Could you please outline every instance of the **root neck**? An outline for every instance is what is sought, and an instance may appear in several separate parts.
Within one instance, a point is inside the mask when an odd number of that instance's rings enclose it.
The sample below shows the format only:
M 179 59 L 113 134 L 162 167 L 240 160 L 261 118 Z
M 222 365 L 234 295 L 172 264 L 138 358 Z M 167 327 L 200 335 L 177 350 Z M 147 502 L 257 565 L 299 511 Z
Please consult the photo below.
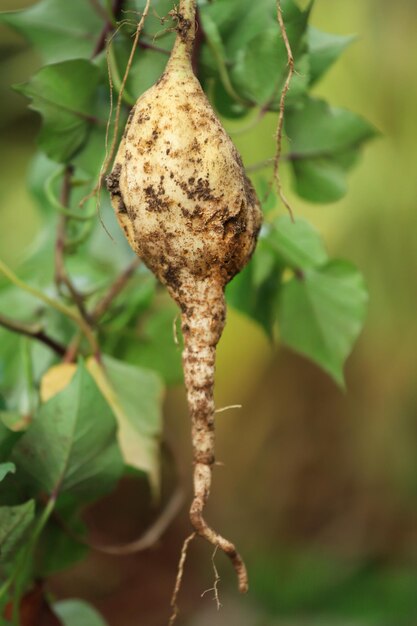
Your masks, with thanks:
M 191 68 L 191 59 L 195 36 L 196 0 L 180 0 L 179 8 L 175 15 L 177 22 L 177 35 L 167 67 L 167 69 L 188 72 Z

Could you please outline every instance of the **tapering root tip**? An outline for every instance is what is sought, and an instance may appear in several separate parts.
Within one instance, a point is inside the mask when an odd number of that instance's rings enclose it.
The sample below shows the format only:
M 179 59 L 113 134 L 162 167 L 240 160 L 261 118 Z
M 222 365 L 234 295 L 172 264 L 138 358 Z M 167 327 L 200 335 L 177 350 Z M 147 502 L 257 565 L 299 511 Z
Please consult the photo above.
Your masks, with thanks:
M 213 545 L 219 548 L 228 556 L 231 561 L 236 573 L 238 581 L 238 588 L 241 594 L 248 592 L 248 576 L 246 567 L 244 562 L 233 543 L 223 537 L 208 526 L 203 517 L 202 513 L 204 502 L 201 498 L 195 496 L 190 509 L 190 519 L 193 527 L 197 534 L 208 541 Z

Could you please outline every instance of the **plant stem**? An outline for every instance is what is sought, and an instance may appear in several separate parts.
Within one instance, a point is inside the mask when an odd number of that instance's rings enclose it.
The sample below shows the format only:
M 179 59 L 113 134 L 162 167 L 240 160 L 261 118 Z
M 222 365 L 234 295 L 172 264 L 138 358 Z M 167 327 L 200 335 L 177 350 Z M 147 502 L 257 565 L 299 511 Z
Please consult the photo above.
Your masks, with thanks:
M 21 592 L 24 581 L 21 577 L 24 577 L 26 565 L 31 558 L 39 537 L 47 522 L 54 508 L 56 500 L 56 495 L 51 495 L 43 511 L 23 552 L 20 560 L 16 567 L 14 574 L 11 578 L 15 583 L 15 589 L 13 601 L 13 624 L 16 626 L 20 626 L 20 606 Z
M 111 94 L 111 108 L 106 129 L 106 154 L 102 166 L 100 170 L 97 184 L 91 192 L 81 201 L 80 206 L 84 204 L 87 199 L 96 195 L 99 199 L 103 178 L 110 164 L 113 159 L 119 137 L 119 128 L 120 118 L 123 96 L 128 77 L 133 61 L 134 56 L 139 42 L 139 38 L 144 26 L 145 21 L 149 11 L 151 0 L 147 0 L 140 20 L 137 25 L 129 57 L 121 83 L 117 101 L 112 140 L 109 151 L 107 151 L 107 145 L 112 115 L 112 80 L 110 68 L 108 67 L 109 78 Z M 107 61 L 109 64 L 109 57 Z
M 53 350 L 57 355 L 62 356 L 66 354 L 66 347 L 46 334 L 40 325 L 27 325 L 19 321 L 17 321 L 0 314 L 0 326 L 2 326 L 8 330 L 31 338 L 39 341 Z
M 61 175 L 65 174 L 65 168 L 60 167 L 46 180 L 44 187 L 45 194 L 50 204 L 60 213 L 68 218 L 78 221 L 88 221 L 95 217 L 96 213 L 95 211 L 89 214 L 76 213 L 76 212 L 63 205 L 59 199 L 55 196 L 53 188 L 54 183 Z M 74 186 L 74 180 L 71 181 L 71 186 Z
M 283 19 L 281 4 L 280 0 L 277 0 L 277 18 L 287 53 L 288 69 L 288 73 L 281 93 L 279 109 L 278 123 L 276 133 L 276 152 L 274 160 L 274 178 L 276 182 L 280 199 L 289 212 L 292 221 L 294 221 L 293 212 L 291 207 L 283 191 L 279 168 L 282 149 L 282 138 L 284 121 L 285 105 L 286 98 L 294 72 L 294 59 Z
M 90 327 L 82 317 L 76 312 L 59 301 L 52 298 L 21 280 L 0 258 L 0 272 L 12 283 L 59 312 L 73 320 L 81 329 L 89 342 L 94 354 L 99 354 L 99 347 L 93 332 Z
M 91 317 L 96 323 L 107 310 L 113 301 L 124 288 L 138 266 L 140 265 L 141 261 L 137 256 L 132 261 L 126 268 L 115 280 L 109 287 L 108 290 L 97 304 L 91 314 Z
M 66 215 L 61 215 L 58 222 L 56 243 L 55 248 L 55 282 L 59 291 L 62 282 L 65 285 L 78 309 L 81 317 L 88 323 L 90 322 L 84 303 L 83 297 L 74 286 L 65 268 L 64 257 L 66 244 L 65 240 L 66 234 L 66 226 L 68 218 Z M 59 204 L 66 209 L 69 203 L 71 190 L 71 180 L 73 169 L 71 166 L 67 166 L 64 171 Z

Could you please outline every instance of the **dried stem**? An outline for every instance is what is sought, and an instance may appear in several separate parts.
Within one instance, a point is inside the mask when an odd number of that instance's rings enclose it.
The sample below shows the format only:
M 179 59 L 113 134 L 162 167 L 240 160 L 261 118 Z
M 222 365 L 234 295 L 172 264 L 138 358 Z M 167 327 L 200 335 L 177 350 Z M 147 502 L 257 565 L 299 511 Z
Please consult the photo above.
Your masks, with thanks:
M 96 323 L 108 309 L 113 301 L 125 287 L 139 265 L 140 265 L 141 261 L 137 256 L 132 261 L 126 268 L 115 280 L 109 287 L 107 291 L 102 298 L 96 305 L 90 316 Z
M 21 322 L 9 318 L 1 314 L 0 315 L 0 325 L 11 331 L 31 338 L 40 342 L 52 349 L 57 355 L 62 356 L 66 355 L 66 347 L 62 344 L 52 338 L 44 332 L 41 326 L 37 325 L 27 325 Z
M 282 202 L 289 212 L 292 220 L 294 221 L 293 212 L 291 207 L 283 191 L 279 168 L 280 164 L 282 148 L 282 139 L 286 98 L 294 72 L 294 59 L 285 26 L 282 14 L 281 1 L 277 0 L 277 17 L 280 28 L 287 53 L 288 65 L 288 73 L 283 87 L 281 93 L 279 108 L 278 124 L 276 134 L 276 152 L 274 160 L 274 180 L 276 181 L 278 192 Z
M 110 150 L 106 153 L 104 161 L 100 170 L 98 181 L 93 190 L 80 202 L 81 206 L 85 201 L 96 194 L 99 202 L 100 193 L 104 176 L 113 158 L 117 144 L 123 95 L 128 77 L 133 61 L 134 55 L 138 46 L 139 38 L 144 26 L 145 21 L 149 11 L 151 0 L 147 0 L 140 20 L 137 25 L 129 57 L 122 80 L 117 101 L 112 140 Z M 106 144 L 107 142 L 108 132 L 112 114 L 110 113 L 107 126 L 106 137 Z M 110 76 L 110 87 L 112 91 L 111 74 Z
M 193 541 L 196 536 L 196 532 L 193 532 L 186 538 L 183 544 L 177 571 L 177 575 L 174 590 L 172 597 L 171 602 L 172 611 L 168 626 L 172 626 L 174 624 L 179 613 L 179 608 L 177 602 L 178 596 L 181 588 L 184 571 L 184 567 L 187 555 L 189 544 Z

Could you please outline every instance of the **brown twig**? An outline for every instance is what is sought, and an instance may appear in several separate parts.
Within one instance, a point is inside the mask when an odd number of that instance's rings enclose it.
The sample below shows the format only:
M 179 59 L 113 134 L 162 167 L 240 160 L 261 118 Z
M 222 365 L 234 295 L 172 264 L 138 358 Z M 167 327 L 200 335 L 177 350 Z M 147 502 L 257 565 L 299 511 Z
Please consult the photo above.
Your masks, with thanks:
M 107 291 L 101 299 L 96 305 L 90 315 L 91 319 L 96 323 L 108 309 L 113 301 L 125 287 L 139 265 L 140 265 L 141 261 L 137 256 L 132 261 L 126 268 L 115 280 L 109 287 Z
M 181 588 L 184 571 L 184 567 L 187 555 L 189 544 L 193 541 L 197 534 L 195 531 L 186 538 L 183 544 L 177 571 L 176 581 L 171 601 L 172 612 L 170 618 L 168 626 L 172 626 L 175 622 L 178 616 L 179 612 L 179 608 L 177 602 L 179 592 Z
M 43 330 L 41 326 L 37 325 L 27 325 L 21 322 L 9 318 L 0 314 L 0 325 L 11 331 L 28 337 L 38 341 L 49 347 L 51 349 L 59 356 L 64 356 L 67 350 L 65 346 L 49 336 Z
M 63 363 L 73 363 L 76 359 L 78 354 L 82 336 L 81 332 L 77 332 L 72 339 L 70 343 L 67 348 L 62 360 Z
M 106 19 L 102 30 L 100 34 L 95 47 L 92 54 L 92 59 L 105 49 L 106 45 L 106 41 L 108 36 L 114 29 L 114 25 L 107 15 L 105 15 Z M 112 7 L 112 14 L 115 20 L 116 21 L 120 15 L 124 4 L 124 0 L 114 0 Z M 95 6 L 96 3 L 95 0 L 91 0 Z
M 287 53 L 288 67 L 288 73 L 284 85 L 282 89 L 280 98 L 278 122 L 276 134 L 276 152 L 274 160 L 274 179 L 276 182 L 280 199 L 289 212 L 292 221 L 294 221 L 293 211 L 283 191 L 279 168 L 280 164 L 282 148 L 282 139 L 286 98 L 294 72 L 294 60 L 283 18 L 281 5 L 281 1 L 277 0 L 277 17 L 280 28 Z

